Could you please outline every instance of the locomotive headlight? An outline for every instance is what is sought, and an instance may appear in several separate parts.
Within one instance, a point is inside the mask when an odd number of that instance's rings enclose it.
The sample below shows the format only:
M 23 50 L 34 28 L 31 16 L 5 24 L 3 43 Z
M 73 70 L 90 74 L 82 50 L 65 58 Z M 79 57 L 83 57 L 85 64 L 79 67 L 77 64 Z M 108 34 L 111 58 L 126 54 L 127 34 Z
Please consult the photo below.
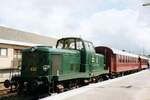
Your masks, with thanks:
M 51 67 L 48 65 L 44 65 L 43 67 L 43 71 L 49 71 L 47 70 Z

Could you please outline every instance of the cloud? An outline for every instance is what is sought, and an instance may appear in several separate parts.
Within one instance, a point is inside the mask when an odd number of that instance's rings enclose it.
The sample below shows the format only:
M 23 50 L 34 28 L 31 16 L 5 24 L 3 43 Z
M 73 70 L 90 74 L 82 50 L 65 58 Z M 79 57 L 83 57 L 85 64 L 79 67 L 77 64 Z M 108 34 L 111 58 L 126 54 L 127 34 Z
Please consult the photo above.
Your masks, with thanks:
M 56 34 L 68 33 L 73 32 L 77 27 L 80 20 L 89 14 L 94 13 L 94 12 L 96 8 L 95 7 L 102 1 L 100 0 L 92 0 L 94 1 L 88 0 L 82 0 L 77 2 L 76 0 L 51 0 L 32 0 L 28 1 L 24 0 L 19 1 L 17 0 L 2 0 L 0 6 L 0 12 L 1 14 L 0 19 L 3 21 L 0 23 L 4 23 L 4 25 L 13 27 L 20 28 L 22 29 L 40 33 L 50 34 L 58 36 L 60 36 Z
M 150 38 L 149 40 L 150 34 L 150 7 L 143 7 L 142 4 L 149 1 L 147 0 L 91 0 L 78 0 L 80 1 L 74 0 L 29 0 L 31 1 L 23 0 L 0 0 L 0 24 L 3 25 L 14 28 L 45 35 L 60 38 L 66 36 L 80 36 L 88 40 L 92 41 L 96 45 L 107 45 L 111 46 L 115 48 L 124 49 L 129 51 L 140 52 L 144 49 L 146 51 L 150 53 L 150 46 L 147 44 L 150 44 Z
M 132 9 L 119 10 L 115 9 L 109 9 L 111 10 L 103 11 L 102 13 L 102 11 L 95 14 L 82 22 L 79 30 L 83 33 L 89 34 L 87 35 L 82 34 L 84 35 L 83 36 L 91 40 L 94 40 L 95 45 L 106 45 L 117 48 L 122 49 L 124 49 L 128 51 L 132 51 L 138 53 L 143 51 L 143 47 L 146 51 L 149 51 L 150 50 L 150 46 L 148 45 L 150 42 L 149 35 L 150 37 L 150 26 L 146 25 L 147 24 L 146 22 L 141 20 L 141 18 L 139 18 L 140 13 L 138 10 L 136 11 Z

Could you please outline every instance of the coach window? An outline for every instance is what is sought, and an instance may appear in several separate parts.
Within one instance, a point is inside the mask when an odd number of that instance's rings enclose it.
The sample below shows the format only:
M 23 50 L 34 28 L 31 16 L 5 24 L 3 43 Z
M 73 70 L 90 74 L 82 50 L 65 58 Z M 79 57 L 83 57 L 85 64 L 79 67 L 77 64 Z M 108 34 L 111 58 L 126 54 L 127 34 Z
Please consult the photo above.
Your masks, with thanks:
M 0 48 L 0 56 L 7 56 L 8 51 L 7 48 Z
M 136 62 L 136 57 L 135 59 L 135 64 Z
M 137 61 L 135 57 L 135 59 L 135 64 Z
M 136 57 L 135 59 L 135 64 L 136 62 Z
M 129 62 L 129 57 L 127 57 L 127 62 Z
M 121 56 L 121 61 L 123 64 L 123 56 Z
M 124 64 L 124 56 L 122 56 L 122 61 Z
M 134 58 L 132 56 L 132 64 L 134 62 Z
M 131 63 L 131 57 L 129 57 L 129 63 Z
M 119 57 L 119 61 L 121 62 L 121 54 Z
M 124 56 L 124 64 L 126 61 L 126 56 Z
M 120 62 L 120 55 L 118 55 L 118 62 Z
M 126 61 L 126 56 L 124 56 L 124 64 Z
M 117 62 L 119 62 L 120 57 L 121 56 L 117 55 Z
M 123 56 L 123 64 L 125 61 L 125 56 Z
M 120 54 L 120 61 L 122 64 L 122 56 Z

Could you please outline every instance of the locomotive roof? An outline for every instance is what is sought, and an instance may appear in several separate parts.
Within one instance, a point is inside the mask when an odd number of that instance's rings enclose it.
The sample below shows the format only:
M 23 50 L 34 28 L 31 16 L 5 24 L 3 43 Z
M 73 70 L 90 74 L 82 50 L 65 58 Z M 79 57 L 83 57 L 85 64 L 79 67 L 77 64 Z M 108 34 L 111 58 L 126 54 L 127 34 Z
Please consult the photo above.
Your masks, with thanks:
M 85 40 L 80 37 L 63 37 L 65 38 L 61 38 L 57 41 L 65 39 L 77 39 L 81 40 L 92 43 L 93 44 L 91 41 Z
M 84 40 L 82 38 L 78 37 L 63 37 L 65 38 L 61 38 L 58 40 L 67 39 L 79 39 Z

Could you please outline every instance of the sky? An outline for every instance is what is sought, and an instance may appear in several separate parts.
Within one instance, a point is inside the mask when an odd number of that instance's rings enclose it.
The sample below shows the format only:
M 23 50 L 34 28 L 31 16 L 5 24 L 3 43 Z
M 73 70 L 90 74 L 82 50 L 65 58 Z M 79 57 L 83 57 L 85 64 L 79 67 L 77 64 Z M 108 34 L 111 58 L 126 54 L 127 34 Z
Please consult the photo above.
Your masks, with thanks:
M 73 36 L 82 37 L 83 39 L 91 41 L 96 46 L 103 45 L 108 46 L 119 49 L 141 54 L 145 53 L 146 54 L 150 54 L 150 6 L 143 7 L 142 4 L 150 2 L 150 0 L 0 0 L 0 25 L 25 31 L 35 33 L 52 37 L 59 38 Z

